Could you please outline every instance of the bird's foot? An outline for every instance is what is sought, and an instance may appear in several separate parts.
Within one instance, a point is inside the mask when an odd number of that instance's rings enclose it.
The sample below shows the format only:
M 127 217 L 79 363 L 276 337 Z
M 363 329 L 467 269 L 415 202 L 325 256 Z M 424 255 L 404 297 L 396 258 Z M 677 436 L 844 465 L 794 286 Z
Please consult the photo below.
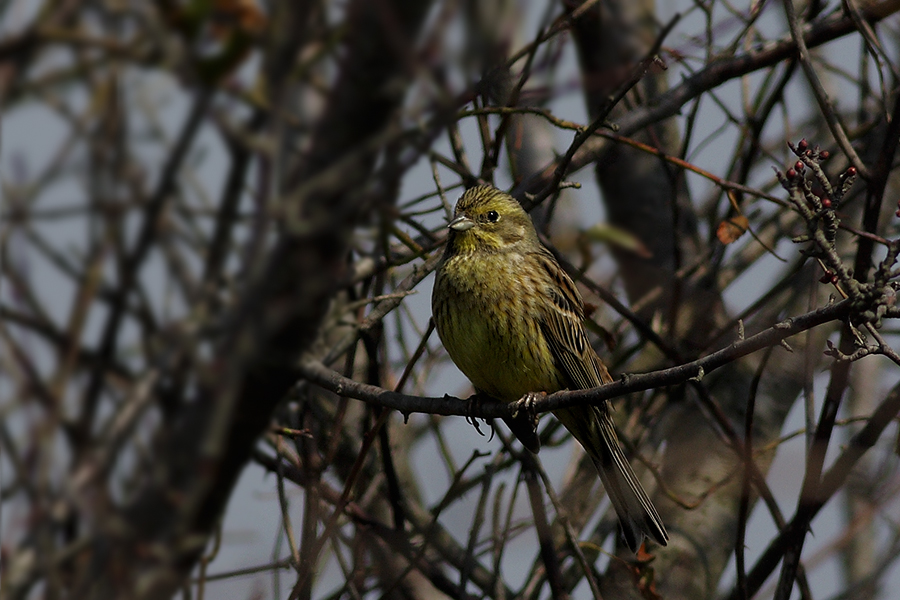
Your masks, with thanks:
M 465 418 L 467 422 L 471 424 L 483 438 L 486 434 L 481 430 L 476 413 L 480 411 L 482 404 L 485 399 L 481 394 L 477 393 L 468 398 Z M 487 419 L 482 419 L 486 422 L 487 422 Z M 493 429 L 491 434 L 493 437 Z
M 544 399 L 548 395 L 544 392 L 528 392 L 516 403 L 512 417 L 514 419 L 518 417 L 519 411 L 524 411 L 530 420 L 536 427 L 538 420 L 534 406 L 537 401 Z

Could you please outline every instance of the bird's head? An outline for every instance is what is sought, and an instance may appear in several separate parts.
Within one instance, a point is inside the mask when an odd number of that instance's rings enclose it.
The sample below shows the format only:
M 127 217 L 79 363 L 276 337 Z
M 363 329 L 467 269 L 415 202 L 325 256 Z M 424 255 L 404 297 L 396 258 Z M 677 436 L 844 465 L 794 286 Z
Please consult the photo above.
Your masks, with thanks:
M 452 252 L 462 254 L 479 251 L 497 252 L 507 250 L 515 245 L 523 242 L 527 244 L 536 243 L 538 238 L 530 217 L 513 197 L 489 185 L 482 185 L 467 190 L 460 198 L 457 203 L 454 217 L 448 225 L 449 231 L 448 246 Z

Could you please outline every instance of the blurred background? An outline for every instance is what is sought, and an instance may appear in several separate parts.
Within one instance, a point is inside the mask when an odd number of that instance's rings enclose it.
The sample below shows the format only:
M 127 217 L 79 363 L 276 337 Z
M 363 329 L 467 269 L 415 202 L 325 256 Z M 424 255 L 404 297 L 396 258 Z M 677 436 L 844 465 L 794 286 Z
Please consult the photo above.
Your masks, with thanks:
M 891 598 L 900 584 L 897 425 L 900 400 L 895 293 L 900 115 L 897 0 L 806 2 L 649 1 L 157 0 L 5 0 L 0 9 L 0 598 Z M 729 357 L 723 367 L 614 400 L 620 436 L 672 537 L 668 547 L 649 546 L 637 558 L 619 542 L 616 520 L 589 459 L 550 415 L 540 420 L 543 449 L 535 466 L 500 422 L 472 426 L 450 396 L 467 399 L 472 388 L 446 356 L 430 323 L 430 291 L 452 207 L 464 189 L 480 181 L 508 190 L 529 209 L 539 232 L 580 286 L 596 348 L 616 376 L 690 364 L 791 318 L 819 311 L 785 341 Z M 414 396 L 415 408 L 402 414 L 372 396 L 376 388 Z

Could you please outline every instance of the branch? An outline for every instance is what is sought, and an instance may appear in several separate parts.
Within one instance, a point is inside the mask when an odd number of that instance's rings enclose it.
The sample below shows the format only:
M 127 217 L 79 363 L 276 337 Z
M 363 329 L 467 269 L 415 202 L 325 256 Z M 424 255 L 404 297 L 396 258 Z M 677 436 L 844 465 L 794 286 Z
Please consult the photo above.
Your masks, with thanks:
M 861 176 L 868 180 L 871 176 L 866 166 L 853 148 L 851 143 L 817 74 L 810 61 L 809 50 L 802 32 L 802 26 L 798 17 L 795 12 L 793 0 L 784 0 L 784 7 L 792 38 L 795 42 L 798 58 L 818 104 L 821 112 L 832 134 L 852 165 L 856 167 Z
M 781 560 L 786 550 L 793 546 L 806 535 L 810 521 L 815 517 L 828 500 L 834 496 L 842 487 L 853 467 L 863 454 L 874 445 L 885 429 L 894 419 L 900 409 L 900 386 L 895 386 L 867 422 L 865 427 L 851 439 L 845 450 L 834 462 L 831 468 L 825 472 L 819 481 L 814 498 L 794 515 L 792 519 L 769 545 L 747 576 L 747 591 L 749 598 L 754 596 Z M 737 600 L 740 596 L 738 590 L 733 590 L 728 600 Z
M 655 98 L 652 105 L 645 105 L 632 110 L 617 121 L 619 135 L 628 136 L 649 126 L 680 113 L 683 106 L 708 91 L 728 81 L 774 65 L 797 54 L 797 47 L 793 39 L 789 36 L 779 41 L 764 45 L 762 49 L 715 61 L 667 92 Z M 857 30 L 853 18 L 837 12 L 810 25 L 802 36 L 808 48 L 814 48 Z M 608 141 L 594 137 L 586 142 L 573 156 L 567 170 L 570 174 L 595 162 L 607 146 Z M 861 15 L 873 25 L 900 10 L 900 3 L 895 0 L 887 0 L 880 3 L 868 5 Z M 534 193 L 542 189 L 553 176 L 555 165 L 551 164 L 541 172 L 525 180 L 515 188 L 513 196 L 521 197 L 525 191 Z
M 716 369 L 759 350 L 776 345 L 787 338 L 825 323 L 845 319 L 850 313 L 851 301 L 845 300 L 793 318 L 788 318 L 757 334 L 695 361 L 670 368 L 642 374 L 629 374 L 614 382 L 590 389 L 560 391 L 530 402 L 527 409 L 539 414 L 579 405 L 594 404 L 635 392 L 684 383 L 693 378 L 700 378 Z M 298 370 L 304 379 L 336 394 L 357 399 L 373 405 L 394 409 L 406 415 L 417 413 L 464 416 L 478 418 L 497 418 L 508 417 L 524 407 L 522 400 L 507 404 L 491 402 L 475 403 L 446 395 L 442 398 L 411 396 L 358 382 L 343 376 L 313 358 L 302 361 Z
M 619 87 L 600 108 L 592 123 L 578 133 L 566 153 L 556 165 L 551 179 L 535 197 L 530 200 L 530 204 L 522 203 L 527 208 L 531 205 L 539 204 L 552 194 L 557 192 L 560 184 L 566 175 L 579 150 L 588 143 L 592 136 L 603 126 L 607 124 L 607 119 L 612 111 L 634 86 L 640 82 L 654 64 L 663 64 L 658 54 L 664 40 L 680 19 L 680 14 L 676 14 L 658 35 L 654 44 L 645 56 L 634 69 L 630 77 L 624 82 Z

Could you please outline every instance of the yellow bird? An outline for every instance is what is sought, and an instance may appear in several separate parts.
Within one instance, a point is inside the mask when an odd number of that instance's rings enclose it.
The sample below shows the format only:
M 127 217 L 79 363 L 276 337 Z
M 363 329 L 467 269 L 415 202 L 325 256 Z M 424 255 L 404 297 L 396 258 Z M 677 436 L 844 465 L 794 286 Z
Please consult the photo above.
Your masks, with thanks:
M 540 241 L 529 216 L 513 197 L 489 185 L 469 189 L 460 197 L 450 224 L 446 250 L 437 272 L 431 304 L 437 332 L 450 357 L 480 393 L 503 402 L 514 402 L 529 393 L 591 388 L 613 380 L 606 367 L 589 344 L 583 324 L 583 301 L 574 283 Z M 607 403 L 596 406 L 579 406 L 553 412 L 591 457 L 617 514 L 628 547 L 636 552 L 645 535 L 664 546 L 669 539 L 664 525 L 621 449 Z M 507 421 L 524 446 L 535 453 L 540 447 L 531 425 Z

